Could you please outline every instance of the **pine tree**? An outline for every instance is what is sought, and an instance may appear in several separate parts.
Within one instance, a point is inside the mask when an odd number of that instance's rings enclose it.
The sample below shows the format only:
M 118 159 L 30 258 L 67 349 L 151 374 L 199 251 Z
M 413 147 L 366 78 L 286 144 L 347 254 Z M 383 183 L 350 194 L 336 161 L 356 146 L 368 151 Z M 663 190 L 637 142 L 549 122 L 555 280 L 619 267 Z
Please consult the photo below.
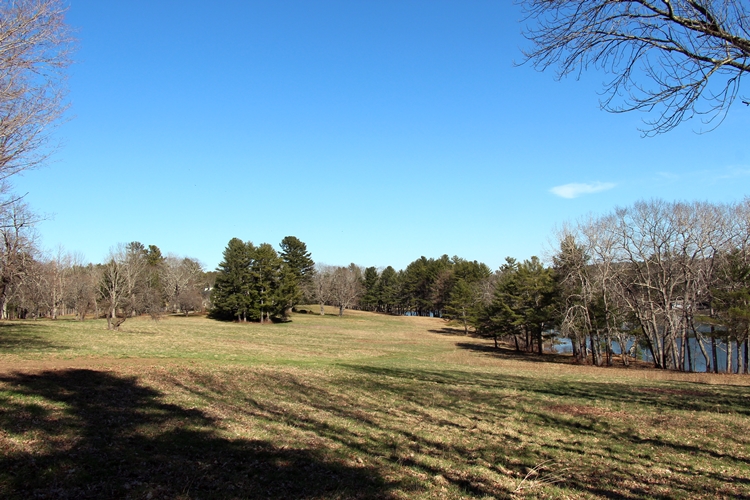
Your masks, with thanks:
M 377 295 L 379 280 L 379 276 L 376 267 L 369 267 L 365 269 L 363 282 L 364 288 L 364 293 L 360 301 L 360 303 L 363 309 L 370 310 L 377 308 L 378 304 L 378 295 Z
M 382 272 L 379 279 L 376 292 L 379 310 L 389 313 L 394 313 L 399 303 L 399 275 L 392 266 L 387 266 Z
M 513 335 L 518 349 L 518 333 L 525 334 L 526 348 L 530 352 L 535 341 L 539 355 L 543 353 L 543 334 L 545 327 L 549 325 L 553 317 L 553 302 L 556 292 L 552 269 L 544 267 L 536 256 L 519 264 L 513 259 L 508 258 L 506 264 L 501 269 L 501 276 L 491 308 L 492 312 L 491 318 L 495 331 Z
M 307 250 L 306 244 L 293 236 L 287 236 L 280 243 L 281 252 L 280 256 L 283 261 L 284 265 L 281 288 L 283 288 L 282 294 L 287 303 L 283 311 L 283 316 L 287 317 L 290 310 L 302 300 L 304 291 L 310 287 L 315 267 L 315 264 Z
M 252 317 L 257 319 L 262 323 L 266 320 L 270 320 L 272 315 L 283 314 L 283 309 L 289 301 L 289 296 L 284 297 L 280 294 L 282 282 L 282 260 L 272 246 L 266 242 L 256 248 L 253 261 L 250 266 L 250 274 L 251 286 L 255 300 L 252 306 Z
M 235 318 L 239 321 L 247 321 L 253 308 L 255 300 L 251 286 L 250 268 L 255 251 L 254 245 L 250 242 L 246 243 L 237 238 L 232 238 L 223 253 L 223 259 L 217 269 L 216 281 L 211 294 L 212 305 L 211 316 L 220 319 L 230 319 Z
M 473 324 L 478 313 L 477 309 L 480 303 L 478 291 L 475 284 L 470 283 L 461 277 L 452 288 L 450 295 L 450 299 L 445 309 L 444 317 L 447 319 L 452 319 L 460 321 L 464 328 L 464 333 L 468 335 L 468 328 L 469 324 Z

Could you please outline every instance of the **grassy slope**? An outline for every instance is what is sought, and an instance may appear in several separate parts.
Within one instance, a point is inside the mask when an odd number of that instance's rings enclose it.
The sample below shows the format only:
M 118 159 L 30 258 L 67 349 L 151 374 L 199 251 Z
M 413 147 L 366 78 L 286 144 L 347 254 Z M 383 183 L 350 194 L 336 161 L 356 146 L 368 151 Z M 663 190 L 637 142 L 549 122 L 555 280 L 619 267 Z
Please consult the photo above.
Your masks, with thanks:
M 518 357 L 491 349 L 486 341 L 447 334 L 441 320 L 348 312 L 346 317 L 296 315 L 292 323 L 277 325 L 219 323 L 201 318 L 169 318 L 159 322 L 142 319 L 126 321 L 120 333 L 107 332 L 102 321 L 13 322 L 0 325 L 0 497 L 111 498 L 385 498 L 538 497 L 559 498 L 750 498 L 750 391 L 742 377 L 676 374 L 643 370 L 595 369 Z

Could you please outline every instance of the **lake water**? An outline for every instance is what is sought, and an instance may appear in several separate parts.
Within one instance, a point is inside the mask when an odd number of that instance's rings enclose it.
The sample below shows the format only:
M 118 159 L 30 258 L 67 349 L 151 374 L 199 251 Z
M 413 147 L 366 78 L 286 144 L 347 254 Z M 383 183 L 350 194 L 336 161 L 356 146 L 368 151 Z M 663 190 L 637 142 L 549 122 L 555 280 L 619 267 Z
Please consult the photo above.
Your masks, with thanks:
M 706 372 L 706 363 L 698 344 L 698 340 L 690 337 L 688 347 L 690 350 L 693 363 L 693 371 L 702 372 Z M 719 372 L 725 372 L 727 352 L 726 344 L 717 339 L 717 363 L 719 367 Z M 569 338 L 556 338 L 555 350 L 558 352 L 567 353 L 572 353 L 572 344 Z M 653 358 L 647 348 L 640 348 L 638 354 L 638 359 L 648 362 L 653 362 Z M 732 370 L 735 370 L 737 366 L 736 356 L 738 347 L 736 342 L 732 342 L 732 350 L 733 354 L 732 365 Z M 704 342 L 704 347 L 707 353 L 711 356 L 711 348 L 710 339 Z M 617 342 L 613 342 L 613 351 L 616 355 L 620 355 L 620 347 Z M 681 340 L 678 339 L 678 350 L 681 345 Z M 632 347 L 632 342 L 627 345 L 628 350 Z M 688 368 L 686 359 L 685 370 Z

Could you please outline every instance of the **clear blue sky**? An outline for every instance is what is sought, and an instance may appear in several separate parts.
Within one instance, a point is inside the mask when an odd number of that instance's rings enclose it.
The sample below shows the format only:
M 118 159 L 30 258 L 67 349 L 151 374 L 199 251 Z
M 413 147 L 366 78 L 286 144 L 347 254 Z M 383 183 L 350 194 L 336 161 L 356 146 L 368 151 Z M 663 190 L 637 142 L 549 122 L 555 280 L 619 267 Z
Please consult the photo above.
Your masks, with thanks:
M 89 261 L 101 262 L 112 245 L 135 240 L 159 246 L 162 251 L 198 258 L 209 270 L 216 267 L 230 238 L 277 244 L 287 234 L 303 240 L 317 262 L 403 267 L 420 256 L 457 255 L 498 267 L 507 255 L 521 259 L 544 254 L 555 227 L 589 213 L 599 214 L 640 199 L 735 201 L 750 193 L 750 108 L 738 104 L 716 132 L 697 134 L 700 123 L 689 123 L 657 138 L 640 138 L 643 113 L 613 115 L 600 110 L 598 92 L 607 75 L 593 72 L 557 83 L 553 74 L 513 65 L 522 58 L 521 11 L 508 0 L 192 1 L 131 1 L 70 0 L 68 22 L 77 29 L 80 47 L 70 71 L 70 120 L 54 131 L 62 146 L 48 167 L 15 178 L 16 188 L 36 211 L 55 215 L 39 226 L 43 247 L 82 252 Z M 573 183 L 599 186 L 600 191 L 569 198 L 571 190 L 553 189 Z

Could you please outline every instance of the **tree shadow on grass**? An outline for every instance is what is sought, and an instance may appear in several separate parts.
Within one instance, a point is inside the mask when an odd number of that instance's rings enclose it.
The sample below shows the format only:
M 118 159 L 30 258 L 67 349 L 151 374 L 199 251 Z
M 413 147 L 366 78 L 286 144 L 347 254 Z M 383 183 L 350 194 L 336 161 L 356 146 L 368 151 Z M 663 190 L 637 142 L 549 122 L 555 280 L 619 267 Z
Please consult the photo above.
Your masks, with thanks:
M 486 417 L 495 421 L 500 430 L 506 417 L 520 410 L 528 424 L 527 437 L 534 442 L 534 433 L 552 429 L 564 436 L 580 436 L 583 441 L 602 443 L 589 448 L 569 439 L 549 440 L 539 452 L 515 450 L 513 459 L 530 467 L 556 457 L 567 457 L 572 465 L 571 474 L 564 480 L 567 488 L 606 498 L 635 498 L 710 497 L 715 486 L 715 497 L 727 497 L 722 485 L 730 484 L 739 491 L 750 492 L 750 479 L 745 471 L 750 463 L 741 450 L 748 442 L 737 437 L 735 445 L 724 449 L 716 448 L 710 440 L 681 440 L 670 432 L 671 415 L 682 416 L 685 410 L 709 417 L 720 409 L 724 412 L 750 416 L 750 391 L 747 387 L 729 386 L 703 386 L 691 383 L 672 383 L 658 387 L 641 387 L 625 381 L 621 383 L 570 380 L 553 378 L 549 380 L 505 374 L 500 376 L 471 372 L 429 370 L 355 365 L 351 364 L 347 368 L 373 376 L 356 383 L 365 392 L 400 394 L 416 408 L 442 406 L 453 414 L 476 419 L 482 408 L 488 407 Z M 675 467 L 647 486 L 631 479 L 635 464 L 643 471 L 653 467 Z M 582 468 L 575 460 L 576 455 L 601 455 Z M 503 398 L 501 389 L 509 389 L 521 399 L 520 406 L 515 406 L 514 398 Z M 732 430 L 731 424 L 719 420 L 717 436 Z M 648 490 L 652 485 L 673 493 L 667 495 Z M 705 470 L 693 463 L 710 463 L 716 470 Z M 459 451 L 461 456 L 476 452 L 475 448 Z M 674 463 L 659 463 L 666 453 Z M 735 432 L 743 432 L 740 423 Z M 663 434 L 657 429 L 665 425 Z M 419 415 L 421 421 L 429 420 Z
M 438 329 L 433 329 L 427 330 L 431 333 L 442 335 L 462 336 L 465 337 L 467 336 L 463 328 L 453 327 L 445 327 Z M 467 335 L 469 336 L 473 336 L 471 332 Z
M 697 382 L 682 382 L 654 383 L 650 381 L 641 384 L 632 380 L 624 380 L 620 382 L 599 382 L 591 380 L 572 380 L 552 376 L 548 379 L 505 374 L 496 376 L 449 370 L 410 370 L 388 367 L 342 364 L 348 368 L 380 377 L 393 377 L 406 380 L 411 379 L 417 382 L 431 382 L 440 384 L 476 386 L 488 390 L 504 388 L 537 394 L 546 398 L 573 398 L 582 400 L 588 404 L 635 404 L 654 411 L 665 410 L 677 410 L 718 413 L 736 413 L 741 415 L 750 416 L 750 387 L 729 385 L 708 385 Z
M 490 356 L 507 359 L 521 360 L 530 362 L 545 363 L 568 364 L 573 364 L 573 359 L 571 355 L 546 352 L 541 356 L 537 353 L 533 353 L 522 351 L 518 351 L 512 348 L 500 346 L 496 348 L 492 345 L 471 343 L 467 342 L 460 342 L 455 344 L 458 348 L 486 354 Z
M 68 370 L 34 375 L 16 374 L 0 378 L 6 389 L 0 395 L 0 430 L 17 445 L 5 446 L 0 455 L 0 498 L 44 498 L 389 498 L 394 485 L 385 481 L 374 468 L 347 466 L 310 449 L 281 449 L 267 441 L 224 438 L 217 433 L 217 422 L 201 411 L 163 402 L 159 392 L 138 384 L 135 379 L 91 370 Z
M 26 322 L 22 323 L 5 323 L 0 323 L 0 352 L 6 352 L 47 349 L 59 348 L 63 347 L 54 344 L 40 335 L 36 334 L 37 330 L 47 327 L 47 325 L 35 324 Z

